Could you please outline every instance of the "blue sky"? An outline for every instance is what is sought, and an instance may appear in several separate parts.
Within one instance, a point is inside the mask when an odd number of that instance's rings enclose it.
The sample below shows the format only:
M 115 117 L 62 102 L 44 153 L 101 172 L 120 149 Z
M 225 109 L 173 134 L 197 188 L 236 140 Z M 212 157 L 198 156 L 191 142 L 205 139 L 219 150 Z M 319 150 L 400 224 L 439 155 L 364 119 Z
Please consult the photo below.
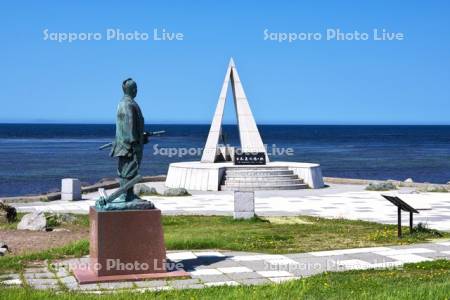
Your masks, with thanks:
M 141 105 L 147 123 L 207 123 L 211 120 L 229 58 L 234 58 L 257 123 L 308 124 L 450 124 L 450 3 L 446 1 L 307 1 L 237 1 L 199 1 L 9 1 L 2 4 L 0 34 L 0 80 L 4 87 L 0 99 L 0 122 L 41 122 L 110 123 L 114 121 L 116 106 L 121 96 L 121 81 L 132 76 L 138 83 L 139 91 L 137 99 Z M 369 32 L 375 29 L 404 33 L 405 37 L 402 41 L 342 41 L 331 40 L 280 42 L 264 39 L 264 30 L 271 32 L 316 32 L 324 34 L 326 30 L 340 28 L 342 32 Z M 109 28 L 117 28 L 124 32 L 138 31 L 153 34 L 153 29 L 184 33 L 183 41 L 107 41 L 105 31 Z M 75 41 L 71 43 L 44 40 L 44 29 L 50 32 L 100 32 L 104 37 L 99 41 Z M 230 100 L 225 119 L 227 123 L 235 121 Z

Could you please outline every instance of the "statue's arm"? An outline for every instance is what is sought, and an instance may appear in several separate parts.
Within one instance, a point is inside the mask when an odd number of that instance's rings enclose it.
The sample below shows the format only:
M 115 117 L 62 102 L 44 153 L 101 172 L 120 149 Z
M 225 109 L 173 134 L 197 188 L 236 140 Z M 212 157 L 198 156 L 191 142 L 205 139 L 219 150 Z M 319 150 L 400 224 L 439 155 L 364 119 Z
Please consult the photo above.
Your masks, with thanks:
M 122 139 L 124 143 L 130 146 L 134 143 L 138 141 L 138 139 L 136 139 L 135 132 L 135 113 L 133 108 L 132 105 L 127 104 L 123 106 L 123 108 L 119 114 L 118 119 L 119 117 L 119 122 L 121 125 L 121 129 Z
M 131 134 L 132 134 L 132 138 L 133 142 L 137 143 L 141 143 L 142 139 L 142 133 L 140 129 L 140 127 L 141 127 L 139 123 L 140 121 L 140 115 L 139 108 L 134 105 L 131 105 L 131 109 L 133 116 L 132 122 L 133 122 Z

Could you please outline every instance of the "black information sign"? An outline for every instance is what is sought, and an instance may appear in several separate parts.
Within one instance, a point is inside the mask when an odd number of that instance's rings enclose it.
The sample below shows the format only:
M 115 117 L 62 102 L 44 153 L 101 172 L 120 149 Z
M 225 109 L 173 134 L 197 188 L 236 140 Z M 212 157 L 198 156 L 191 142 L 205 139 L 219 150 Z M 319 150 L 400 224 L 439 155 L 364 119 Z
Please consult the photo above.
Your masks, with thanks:
M 264 152 L 259 152 L 257 153 L 235 153 L 234 160 L 234 164 L 237 165 L 265 165 L 266 163 L 266 157 Z
M 410 233 L 414 232 L 413 231 L 413 213 L 418 213 L 420 212 L 416 209 L 412 207 L 407 203 L 398 197 L 397 196 L 381 195 L 383 197 L 387 200 L 389 201 L 397 207 L 398 213 L 398 237 L 402 237 L 401 215 L 402 210 L 410 213 Z

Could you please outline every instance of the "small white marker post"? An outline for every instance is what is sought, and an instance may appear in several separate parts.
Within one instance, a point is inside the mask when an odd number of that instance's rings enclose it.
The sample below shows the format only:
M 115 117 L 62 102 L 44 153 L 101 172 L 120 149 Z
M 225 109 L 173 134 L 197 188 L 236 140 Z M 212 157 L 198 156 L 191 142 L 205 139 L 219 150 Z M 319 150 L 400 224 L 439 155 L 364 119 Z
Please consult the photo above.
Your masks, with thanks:
M 63 178 L 61 184 L 61 200 L 67 200 L 71 201 L 76 200 L 80 200 L 82 199 L 81 194 L 81 184 L 79 180 L 75 178 Z
M 254 217 L 255 215 L 254 191 L 234 191 L 234 210 L 233 215 L 234 219 L 250 219 Z

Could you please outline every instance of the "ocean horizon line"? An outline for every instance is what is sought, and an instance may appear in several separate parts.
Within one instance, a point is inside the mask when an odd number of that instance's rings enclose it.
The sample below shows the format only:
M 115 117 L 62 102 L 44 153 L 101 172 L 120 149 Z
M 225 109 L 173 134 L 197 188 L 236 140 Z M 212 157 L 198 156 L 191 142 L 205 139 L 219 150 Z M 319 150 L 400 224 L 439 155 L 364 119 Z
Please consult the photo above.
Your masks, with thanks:
M 374 124 L 370 123 L 366 124 L 362 123 L 355 124 L 351 123 L 345 124 L 328 124 L 312 123 L 314 124 L 306 123 L 259 123 L 258 126 L 381 126 L 379 127 L 388 126 L 404 127 L 423 126 L 441 126 L 443 127 L 450 126 L 450 124 L 394 124 L 390 123 L 382 124 Z M 5 125 L 115 125 L 115 123 L 99 122 L 58 122 L 0 122 L 0 126 Z M 210 123 L 182 123 L 157 122 L 153 123 L 145 123 L 145 125 L 177 125 L 184 126 L 182 125 L 197 126 L 210 126 Z M 232 126 L 237 126 L 237 123 L 224 123 L 221 125 Z

